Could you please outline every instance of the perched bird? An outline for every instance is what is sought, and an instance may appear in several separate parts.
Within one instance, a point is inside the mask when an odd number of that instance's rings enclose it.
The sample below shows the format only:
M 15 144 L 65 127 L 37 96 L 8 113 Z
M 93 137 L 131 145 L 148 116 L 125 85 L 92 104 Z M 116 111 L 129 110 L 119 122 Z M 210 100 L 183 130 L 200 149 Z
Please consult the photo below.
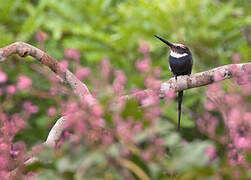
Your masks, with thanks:
M 157 38 L 169 46 L 170 50 L 169 61 L 169 67 L 172 72 L 174 75 L 176 80 L 177 80 L 177 76 L 184 75 L 190 75 L 191 73 L 193 64 L 192 55 L 188 47 L 182 44 L 177 44 L 171 43 L 164 39 L 155 35 L 156 39 Z M 179 91 L 178 94 L 178 130 L 180 129 L 181 109 L 182 99 L 183 95 L 183 91 Z

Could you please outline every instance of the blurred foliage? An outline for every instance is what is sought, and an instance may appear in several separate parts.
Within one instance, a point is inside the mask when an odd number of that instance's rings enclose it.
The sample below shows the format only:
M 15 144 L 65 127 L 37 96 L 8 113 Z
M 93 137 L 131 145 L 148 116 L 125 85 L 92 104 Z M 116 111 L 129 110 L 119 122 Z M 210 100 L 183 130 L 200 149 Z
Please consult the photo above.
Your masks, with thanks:
M 138 49 L 140 44 L 145 41 L 150 45 L 150 50 L 153 67 L 162 67 L 161 80 L 168 80 L 172 75 L 168 68 L 167 56 L 168 48 L 162 43 L 153 37 L 154 33 L 174 42 L 183 42 L 191 49 L 194 59 L 194 67 L 193 72 L 203 71 L 221 65 L 232 63 L 232 56 L 236 53 L 240 54 L 242 62 L 250 61 L 251 55 L 250 37 L 251 27 L 251 0 L 137 0 L 133 1 L 123 0 L 0 0 L 0 47 L 4 46 L 17 41 L 23 41 L 45 50 L 50 55 L 59 60 L 64 59 L 64 50 L 68 48 L 78 49 L 81 53 L 81 65 L 90 67 L 94 76 L 100 71 L 98 63 L 104 58 L 109 58 L 113 67 L 124 71 L 128 79 L 126 86 L 128 91 L 133 88 L 144 88 L 144 78 L 138 75 L 135 69 L 135 61 L 143 58 Z M 136 160 L 137 153 L 131 163 L 121 160 L 117 162 L 134 173 L 134 178 L 145 177 L 152 179 L 178 178 L 183 179 L 216 179 L 215 171 L 226 173 L 226 179 L 231 178 L 230 173 L 238 168 L 229 168 L 224 158 L 213 166 L 209 166 L 207 157 L 202 153 L 207 146 L 213 143 L 195 129 L 195 120 L 205 112 L 203 105 L 206 98 L 197 94 L 204 94 L 204 88 L 196 88 L 185 92 L 183 104 L 185 109 L 181 119 L 183 128 L 180 135 L 174 132 L 173 126 L 176 122 L 177 114 L 176 104 L 172 104 L 167 107 L 164 101 L 160 104 L 164 110 L 161 122 L 165 122 L 155 130 L 166 139 L 165 145 L 169 148 L 171 153 L 167 161 L 162 160 L 167 172 L 163 172 L 159 165 L 153 162 L 147 165 Z M 70 179 L 74 178 L 81 179 L 81 174 L 75 173 L 78 164 L 87 169 L 87 178 L 122 179 L 116 169 L 108 167 L 109 161 L 105 156 L 106 150 L 99 150 L 81 149 L 75 154 L 67 153 L 67 144 L 64 153 L 59 157 L 51 155 L 53 160 L 52 166 L 47 166 L 43 164 L 34 164 L 34 169 L 44 168 L 44 172 L 36 179 Z M 17 140 L 24 140 L 29 147 L 42 141 L 46 138 L 49 128 L 53 124 L 46 115 L 47 107 L 57 104 L 55 99 L 41 99 L 40 97 L 23 92 L 18 92 L 14 99 L 15 103 L 11 104 L 6 108 L 10 115 L 20 111 L 22 101 L 29 100 L 39 106 L 40 111 L 29 120 L 27 130 L 16 136 Z M 42 74 L 34 71 L 34 62 L 31 57 L 24 61 L 19 61 L 20 57 L 15 56 L 0 65 L 1 70 L 8 74 L 7 84 L 17 83 L 17 74 L 24 74 L 33 80 L 32 86 L 40 90 L 49 90 L 49 83 Z M 121 116 L 125 117 L 132 116 L 139 121 L 143 115 L 136 110 L 137 103 L 130 100 Z M 37 41 L 35 36 L 38 31 L 44 32 L 48 37 L 43 48 Z M 118 144 L 113 144 L 109 149 L 109 153 L 116 157 L 115 147 Z M 181 144 L 181 138 L 191 142 L 186 146 Z M 87 80 L 86 82 L 92 92 L 94 85 Z M 249 170 L 241 175 L 250 178 L 251 174 Z M 142 133 L 139 141 L 144 139 L 144 133 Z M 1 97 L 2 102 L 5 97 Z M 139 171 L 135 167 L 139 167 Z
M 101 0 L 88 1 L 76 0 L 73 1 L 65 0 L 32 1 L 24 0 L 9 1 L 1 0 L 0 15 L 0 47 L 16 41 L 24 41 L 37 46 L 35 39 L 35 33 L 40 29 L 48 34 L 49 38 L 46 42 L 46 50 L 49 54 L 58 59 L 62 59 L 64 49 L 69 48 L 75 48 L 81 51 L 81 61 L 82 65 L 97 68 L 97 62 L 106 57 L 110 58 L 113 66 L 124 70 L 128 76 L 128 89 L 142 87 L 142 81 L 135 72 L 134 65 L 137 59 L 142 58 L 137 50 L 140 42 L 144 40 L 151 44 L 150 50 L 154 66 L 159 66 L 163 69 L 162 78 L 164 81 L 172 76 L 168 68 L 167 57 L 168 48 L 152 36 L 156 34 L 166 38 L 172 42 L 184 42 L 192 50 L 195 63 L 194 64 L 193 72 L 206 70 L 221 65 L 231 63 L 231 57 L 236 52 L 240 53 L 243 62 L 249 61 L 251 54 L 250 40 L 248 42 L 248 34 L 243 33 L 246 29 L 250 29 L 251 21 L 251 17 L 249 13 L 250 5 L 249 1 L 234 0 L 230 1 L 192 0 L 181 0 L 151 1 L 139 0 L 135 1 Z M 183 102 L 187 108 L 200 113 L 201 109 L 196 106 L 203 99 L 196 94 L 201 93 L 201 89 L 194 89 L 185 93 L 188 98 Z M 28 66 L 18 62 L 19 68 L 3 67 L 11 77 L 19 72 L 22 72 L 34 77 L 35 80 L 40 79 Z M 193 120 L 189 117 L 184 116 L 185 126 L 189 127 L 193 127 Z M 43 88 L 48 85 L 40 80 L 34 85 Z M 175 120 L 176 114 L 176 108 L 174 105 L 170 116 Z

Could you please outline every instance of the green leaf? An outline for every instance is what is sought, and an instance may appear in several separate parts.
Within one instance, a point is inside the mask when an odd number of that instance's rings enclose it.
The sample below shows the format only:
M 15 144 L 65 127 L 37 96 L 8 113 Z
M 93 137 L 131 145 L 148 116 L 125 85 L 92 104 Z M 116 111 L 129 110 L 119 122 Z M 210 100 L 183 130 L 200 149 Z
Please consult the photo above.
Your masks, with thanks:
M 131 99 L 127 101 L 124 109 L 121 114 L 124 119 L 129 118 L 133 118 L 135 120 L 141 120 L 143 117 L 143 113 L 141 109 L 140 108 L 138 101 L 134 99 Z

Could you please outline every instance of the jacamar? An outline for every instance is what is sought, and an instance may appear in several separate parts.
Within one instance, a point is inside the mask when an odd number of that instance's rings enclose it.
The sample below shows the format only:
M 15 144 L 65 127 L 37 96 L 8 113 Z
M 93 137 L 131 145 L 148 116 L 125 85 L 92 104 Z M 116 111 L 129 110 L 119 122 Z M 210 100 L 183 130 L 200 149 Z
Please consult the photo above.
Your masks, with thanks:
M 192 70 L 193 62 L 192 55 L 188 47 L 183 44 L 177 44 L 171 43 L 168 41 L 162 38 L 155 35 L 156 39 L 157 38 L 169 46 L 170 50 L 169 61 L 169 68 L 172 72 L 174 75 L 176 80 L 177 80 L 177 76 L 184 75 L 190 75 Z M 178 94 L 178 130 L 180 129 L 181 109 L 182 99 L 183 95 L 183 91 L 179 91 Z

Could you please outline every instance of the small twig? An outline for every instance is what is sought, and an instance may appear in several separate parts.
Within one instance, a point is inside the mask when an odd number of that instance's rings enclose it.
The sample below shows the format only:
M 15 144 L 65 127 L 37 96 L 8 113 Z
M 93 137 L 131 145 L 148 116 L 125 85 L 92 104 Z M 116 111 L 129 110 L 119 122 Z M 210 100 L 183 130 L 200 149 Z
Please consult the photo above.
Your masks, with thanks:
M 56 121 L 56 122 L 50 131 L 46 141 L 45 140 L 44 145 L 46 145 L 52 148 L 55 148 L 56 146 L 56 144 L 61 136 L 61 135 L 65 128 L 65 125 L 67 118 L 68 117 L 64 116 L 62 117 Z

